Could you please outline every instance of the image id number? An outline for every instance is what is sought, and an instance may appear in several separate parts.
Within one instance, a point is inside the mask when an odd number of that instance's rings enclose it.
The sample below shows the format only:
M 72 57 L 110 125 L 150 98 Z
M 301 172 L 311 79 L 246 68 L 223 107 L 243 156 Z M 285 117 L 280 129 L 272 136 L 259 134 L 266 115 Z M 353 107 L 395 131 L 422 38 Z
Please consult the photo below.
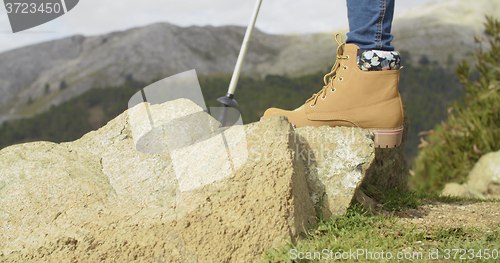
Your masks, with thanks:
M 35 3 L 6 3 L 5 6 L 8 14 L 9 13 L 22 13 L 26 14 L 30 13 L 34 14 L 35 13 L 60 13 L 62 10 L 61 4 L 57 3 L 41 3 L 38 5 Z
M 484 259 L 498 259 L 499 253 L 497 249 L 487 249 L 481 250 L 467 249 L 469 250 L 463 249 L 445 249 L 443 258 L 446 259 L 477 259 L 475 258 Z

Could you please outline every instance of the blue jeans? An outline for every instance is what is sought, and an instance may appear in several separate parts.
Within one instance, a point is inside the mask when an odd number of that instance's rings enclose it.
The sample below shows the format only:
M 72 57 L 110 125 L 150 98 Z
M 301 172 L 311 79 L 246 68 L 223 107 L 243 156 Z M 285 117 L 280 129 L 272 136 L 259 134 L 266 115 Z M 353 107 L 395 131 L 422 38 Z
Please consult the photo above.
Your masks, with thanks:
M 391 33 L 392 22 L 394 13 L 395 0 L 346 0 L 348 13 L 349 30 L 346 43 L 356 44 L 361 49 L 371 49 L 393 51 L 394 49 L 390 42 L 392 41 L 393 37 Z

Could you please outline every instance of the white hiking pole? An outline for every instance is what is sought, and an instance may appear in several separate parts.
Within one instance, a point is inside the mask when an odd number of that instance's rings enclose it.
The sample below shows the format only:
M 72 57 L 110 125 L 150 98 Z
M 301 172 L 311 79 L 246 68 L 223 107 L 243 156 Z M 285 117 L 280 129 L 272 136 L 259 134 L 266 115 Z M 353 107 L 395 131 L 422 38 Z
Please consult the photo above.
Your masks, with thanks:
M 240 74 L 242 66 L 248 47 L 249 43 L 259 11 L 261 4 L 262 0 L 256 0 L 252 16 L 250 23 L 247 28 L 243 42 L 237 61 L 231 80 L 228 91 L 226 95 L 217 99 L 218 102 L 224 104 L 219 120 L 222 127 L 226 127 L 227 107 L 237 107 L 238 105 L 234 98 L 234 94 L 235 90 Z

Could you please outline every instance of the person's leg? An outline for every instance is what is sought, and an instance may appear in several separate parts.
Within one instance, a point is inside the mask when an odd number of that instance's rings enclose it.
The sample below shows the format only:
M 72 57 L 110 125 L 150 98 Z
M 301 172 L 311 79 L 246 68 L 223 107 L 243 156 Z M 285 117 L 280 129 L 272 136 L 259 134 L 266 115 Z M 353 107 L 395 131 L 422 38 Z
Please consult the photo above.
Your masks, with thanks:
M 391 44 L 393 37 L 391 33 L 392 22 L 394 13 L 395 0 L 346 0 L 347 4 L 349 28 L 349 33 L 347 33 L 347 39 L 346 43 L 356 44 L 361 49 L 366 49 L 392 51 L 395 49 Z

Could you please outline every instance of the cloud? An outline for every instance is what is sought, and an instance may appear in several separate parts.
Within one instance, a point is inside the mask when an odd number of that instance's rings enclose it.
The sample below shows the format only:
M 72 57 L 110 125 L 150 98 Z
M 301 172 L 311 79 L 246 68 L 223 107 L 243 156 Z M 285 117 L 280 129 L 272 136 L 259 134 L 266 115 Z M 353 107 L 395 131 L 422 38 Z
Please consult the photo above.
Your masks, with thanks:
M 203 25 L 219 26 L 224 25 L 235 25 L 246 26 L 249 21 L 255 0 L 182 0 L 81 0 L 75 8 L 62 17 L 37 27 L 20 33 L 12 34 L 5 9 L 0 9 L 0 52 L 18 47 L 77 34 L 96 35 L 138 27 L 158 22 L 169 22 L 180 26 Z M 256 27 L 267 33 L 276 34 L 326 32 L 347 27 L 347 14 L 345 0 L 263 0 Z M 396 12 L 412 7 L 442 0 L 423 0 L 419 1 L 407 0 L 396 0 Z

